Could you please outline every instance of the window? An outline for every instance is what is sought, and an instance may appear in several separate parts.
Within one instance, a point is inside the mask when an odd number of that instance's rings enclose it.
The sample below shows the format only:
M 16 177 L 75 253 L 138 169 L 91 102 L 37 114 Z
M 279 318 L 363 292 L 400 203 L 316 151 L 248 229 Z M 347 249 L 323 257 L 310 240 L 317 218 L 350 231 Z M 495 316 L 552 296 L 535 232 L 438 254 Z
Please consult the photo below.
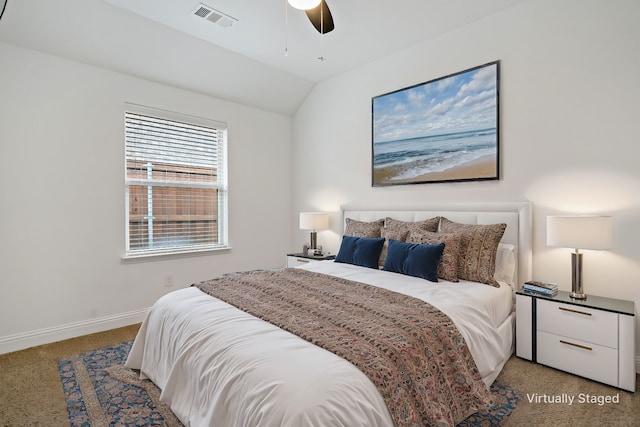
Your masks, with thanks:
M 226 223 L 227 213 L 226 156 L 226 124 L 196 117 L 192 117 L 126 103 L 125 119 L 126 245 L 126 257 L 130 257 L 190 252 L 228 248 Z

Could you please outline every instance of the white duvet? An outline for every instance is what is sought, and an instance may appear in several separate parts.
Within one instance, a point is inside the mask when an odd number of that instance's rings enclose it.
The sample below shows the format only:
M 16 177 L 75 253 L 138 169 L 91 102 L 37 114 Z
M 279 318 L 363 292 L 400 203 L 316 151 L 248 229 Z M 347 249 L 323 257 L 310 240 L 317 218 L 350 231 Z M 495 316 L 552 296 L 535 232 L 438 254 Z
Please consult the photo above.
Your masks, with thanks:
M 234 427 L 239 426 L 394 426 L 382 398 L 373 384 L 360 370 L 345 360 L 300 338 L 191 287 L 167 294 L 155 303 L 141 327 L 125 366 L 142 371 L 140 376 L 149 378 L 162 389 L 161 397 L 186 426 Z M 305 264 L 301 268 L 387 288 L 425 300 L 438 308 L 450 317 L 465 338 L 483 379 L 488 386 L 493 381 L 511 352 L 511 335 L 507 334 L 508 344 L 499 328 L 512 309 L 512 292 L 508 284 L 498 288 L 470 282 L 451 283 L 445 282 L 434 283 L 404 275 L 327 261 Z

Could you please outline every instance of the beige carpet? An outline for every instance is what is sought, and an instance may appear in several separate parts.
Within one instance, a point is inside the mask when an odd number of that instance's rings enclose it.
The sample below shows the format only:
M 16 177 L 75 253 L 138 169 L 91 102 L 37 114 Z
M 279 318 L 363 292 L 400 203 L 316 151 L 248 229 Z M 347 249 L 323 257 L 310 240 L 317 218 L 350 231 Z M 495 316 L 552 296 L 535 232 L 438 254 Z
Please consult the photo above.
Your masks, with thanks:
M 46 427 L 69 426 L 67 410 L 57 363 L 58 359 L 99 348 L 114 345 L 134 339 L 140 325 L 136 325 L 36 347 L 12 353 L 0 355 L 0 427 L 24 427 L 39 426 Z
M 634 394 L 574 376 L 512 357 L 498 378 L 500 382 L 523 392 L 524 396 L 505 425 L 515 426 L 640 426 L 640 391 Z M 99 348 L 118 344 L 134 338 L 139 325 L 123 328 L 37 347 L 0 356 L 0 427 L 44 426 L 69 426 L 64 397 L 57 364 L 58 359 Z M 596 399 L 619 399 L 618 403 L 600 404 L 596 403 L 579 403 L 578 398 L 587 394 Z M 543 403 L 544 394 L 548 398 L 557 396 L 574 397 L 572 406 L 565 403 Z M 539 398 L 540 403 L 529 402 L 529 397 Z M 640 383 L 637 377 L 637 388 Z
M 497 380 L 521 391 L 525 394 L 508 420 L 506 426 L 607 426 L 613 427 L 626 426 L 640 426 L 640 377 L 636 374 L 636 393 L 628 392 L 523 360 L 514 356 L 507 363 Z M 551 399 L 559 395 L 558 399 L 573 397 L 573 404 L 563 403 L 543 403 L 545 394 Z M 608 398 L 612 400 L 619 399 L 619 403 L 598 404 L 598 399 L 603 400 Z M 537 392 L 538 402 L 534 400 Z M 593 403 L 586 402 L 595 399 Z M 530 396 L 534 401 L 529 402 Z M 582 397 L 583 403 L 578 402 Z

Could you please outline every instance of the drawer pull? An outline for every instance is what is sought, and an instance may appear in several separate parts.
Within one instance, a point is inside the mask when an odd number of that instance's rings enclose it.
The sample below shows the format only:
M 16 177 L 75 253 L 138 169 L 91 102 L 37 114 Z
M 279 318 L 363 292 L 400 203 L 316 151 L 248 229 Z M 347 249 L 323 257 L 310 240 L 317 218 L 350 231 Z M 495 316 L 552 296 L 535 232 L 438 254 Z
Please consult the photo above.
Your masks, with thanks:
M 303 259 L 297 259 L 297 261 L 303 263 L 307 263 L 311 261 L 304 259 Z
M 559 307 L 560 310 L 566 311 L 570 312 L 584 315 L 588 316 L 592 316 L 592 314 L 587 312 L 584 312 L 576 310 L 566 308 L 562 307 Z
M 577 347 L 583 349 L 587 350 L 592 351 L 592 348 L 578 344 L 562 340 L 559 340 L 560 342 L 561 343 Z

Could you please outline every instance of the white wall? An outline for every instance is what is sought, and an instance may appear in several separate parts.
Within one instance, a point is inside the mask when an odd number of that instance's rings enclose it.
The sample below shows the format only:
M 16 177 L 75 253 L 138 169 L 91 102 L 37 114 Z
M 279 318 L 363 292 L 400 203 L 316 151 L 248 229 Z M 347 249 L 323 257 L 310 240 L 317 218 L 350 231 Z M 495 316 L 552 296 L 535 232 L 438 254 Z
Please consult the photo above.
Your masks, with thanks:
M 292 215 L 307 210 L 337 211 L 343 203 L 406 206 L 422 202 L 499 201 L 532 201 L 534 208 L 534 278 L 558 283 L 563 290 L 570 290 L 570 250 L 546 247 L 546 215 L 560 213 L 611 213 L 614 223 L 614 246 L 611 252 L 585 251 L 584 281 L 586 293 L 636 301 L 636 307 L 640 306 L 640 180 L 638 126 L 640 107 L 640 56 L 638 52 L 640 3 L 635 0 L 600 1 L 596 0 L 530 0 L 500 13 L 319 84 L 294 116 L 293 130 L 294 200 Z M 500 60 L 500 137 L 501 179 L 497 181 L 383 187 L 371 188 L 371 97 L 493 61 Z M 339 247 L 340 216 L 334 215 L 333 230 L 319 233 L 318 241 L 334 251 Z M 308 239 L 307 233 L 294 230 L 292 246 L 299 247 Z M 636 340 L 636 354 L 640 354 L 639 336 Z M 640 335 L 640 324 L 637 319 L 636 335 Z
M 208 97 L 5 44 L 0 43 L 0 326 L 0 353 L 59 339 L 140 321 L 146 309 L 162 294 L 226 272 L 254 268 L 283 266 L 291 237 L 290 203 L 291 118 Z M 233 250 L 223 253 L 124 262 L 124 172 L 123 109 L 126 101 L 227 122 L 228 128 L 230 240 Z M 174 288 L 164 287 L 164 276 L 173 274 Z

